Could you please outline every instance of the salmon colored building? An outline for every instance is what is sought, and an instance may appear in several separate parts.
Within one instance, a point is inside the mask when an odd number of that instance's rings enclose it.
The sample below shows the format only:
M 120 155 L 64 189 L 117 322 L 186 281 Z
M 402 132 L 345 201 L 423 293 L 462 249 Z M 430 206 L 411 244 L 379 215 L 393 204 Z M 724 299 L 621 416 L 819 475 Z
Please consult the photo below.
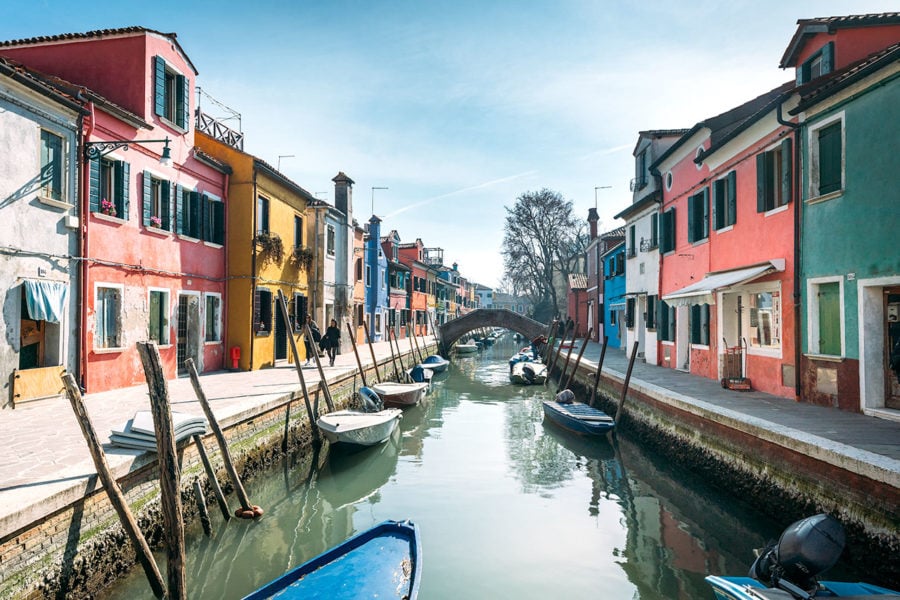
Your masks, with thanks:
M 744 386 L 789 398 L 797 397 L 795 245 L 796 200 L 792 125 L 779 121 L 784 105 L 792 102 L 794 83 L 789 82 L 733 109 L 695 125 L 651 166 L 664 184 L 660 219 L 661 299 L 657 321 L 659 364 L 717 380 L 734 387 Z
M 399 261 L 410 268 L 411 291 L 409 299 L 410 317 L 410 323 L 414 326 L 416 335 L 428 334 L 429 328 L 427 313 L 429 306 L 428 279 L 429 266 L 425 263 L 424 245 L 421 239 L 416 239 L 414 243 L 400 244 L 398 254 Z
M 90 116 L 84 120 L 84 165 L 81 190 L 83 222 L 82 254 L 84 258 L 80 379 L 88 393 L 142 384 L 146 381 L 135 343 L 149 340 L 157 343 L 165 375 L 171 378 L 184 371 L 184 360 L 191 357 L 199 371 L 219 370 L 224 366 L 225 259 L 224 240 L 227 166 L 204 157 L 195 148 L 192 104 L 197 71 L 174 35 L 136 27 L 0 42 L 0 54 L 85 88 Z

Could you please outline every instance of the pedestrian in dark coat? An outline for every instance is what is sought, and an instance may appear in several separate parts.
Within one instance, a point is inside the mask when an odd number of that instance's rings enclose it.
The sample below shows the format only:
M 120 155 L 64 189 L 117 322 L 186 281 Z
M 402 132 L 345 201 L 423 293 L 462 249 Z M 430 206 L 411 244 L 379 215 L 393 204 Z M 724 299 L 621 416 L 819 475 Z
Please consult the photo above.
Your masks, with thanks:
M 307 321 L 312 337 L 311 341 L 308 336 L 304 336 L 304 343 L 306 354 L 306 360 L 304 364 L 308 365 L 312 364 L 313 353 L 317 351 L 316 348 L 321 340 L 321 333 L 316 323 L 312 319 L 308 314 Z
M 330 366 L 334 366 L 335 356 L 339 352 L 340 336 L 340 330 L 335 319 L 332 319 L 329 326 L 326 330 L 325 334 L 322 339 L 322 345 L 328 355 L 330 362 Z

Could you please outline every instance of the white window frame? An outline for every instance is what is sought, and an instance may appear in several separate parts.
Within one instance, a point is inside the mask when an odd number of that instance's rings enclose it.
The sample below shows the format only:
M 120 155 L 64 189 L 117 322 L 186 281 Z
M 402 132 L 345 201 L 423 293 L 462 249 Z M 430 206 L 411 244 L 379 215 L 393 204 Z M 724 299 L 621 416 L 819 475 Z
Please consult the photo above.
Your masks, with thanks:
M 748 341 L 747 354 L 781 358 L 785 346 L 784 333 L 784 298 L 781 280 L 743 286 L 733 292 L 743 295 L 745 300 L 744 306 L 746 314 L 741 316 L 745 320 L 742 327 Z M 778 347 L 752 345 L 750 331 L 750 294 L 773 293 L 778 291 L 778 323 L 777 334 L 780 341 Z
M 153 317 L 150 311 L 152 293 L 162 294 L 165 300 L 165 306 L 162 312 L 165 316 L 165 323 L 160 326 L 160 338 L 157 342 L 160 347 L 171 346 L 171 340 L 172 307 L 171 298 L 171 291 L 166 288 L 149 287 L 147 290 L 147 313 L 148 317 L 147 322 L 148 332 L 147 339 L 151 341 L 150 334 L 150 321 Z
M 223 313 L 222 294 L 217 292 L 205 292 L 202 294 L 203 318 L 203 338 L 205 344 L 221 344 L 223 340 L 222 335 L 222 323 Z M 216 334 L 215 339 L 209 339 L 209 333 L 207 327 L 209 322 L 208 307 L 208 299 L 215 298 L 218 302 L 215 318 L 215 322 Z
M 58 206 L 63 205 L 68 208 L 72 204 L 67 202 L 69 190 L 68 180 L 69 166 L 69 140 L 67 136 L 59 131 L 51 128 L 42 126 L 38 130 L 38 174 L 39 180 L 42 179 L 41 172 L 44 167 L 43 161 L 41 153 L 43 148 L 42 135 L 45 132 L 60 139 L 59 166 L 59 197 L 55 198 L 52 193 L 47 193 L 47 188 L 44 186 L 42 180 L 39 190 L 39 198 L 45 203 Z
M 815 356 L 825 356 L 833 358 L 840 358 L 833 355 L 826 355 L 821 353 L 819 345 L 819 305 L 816 300 L 819 286 L 828 283 L 838 283 L 839 288 L 840 330 L 840 357 L 844 357 L 846 352 L 845 328 L 844 281 L 843 276 L 829 276 L 808 279 L 806 284 L 808 313 L 806 317 L 807 325 L 807 354 Z
M 124 285 L 105 282 L 95 282 L 94 287 L 93 347 L 94 353 L 115 352 L 120 352 L 125 348 L 124 335 L 124 330 L 122 320 L 122 306 L 124 303 Z M 119 345 L 115 346 L 101 346 L 97 345 L 98 338 L 97 333 L 97 322 L 99 298 L 99 293 L 100 289 L 114 289 L 119 291 L 119 306 L 115 319 L 116 335 Z
M 807 194 L 807 202 L 817 202 L 839 197 L 843 194 L 846 184 L 846 120 L 844 111 L 840 111 L 809 126 L 807 134 L 808 160 L 807 168 L 809 172 Z M 818 190 L 820 185 L 819 168 L 819 150 L 818 135 L 820 130 L 834 124 L 837 120 L 841 122 L 841 185 L 839 190 L 820 195 Z
M 326 224 L 326 250 L 328 256 L 335 256 L 336 252 L 336 230 L 334 226 L 330 224 Z

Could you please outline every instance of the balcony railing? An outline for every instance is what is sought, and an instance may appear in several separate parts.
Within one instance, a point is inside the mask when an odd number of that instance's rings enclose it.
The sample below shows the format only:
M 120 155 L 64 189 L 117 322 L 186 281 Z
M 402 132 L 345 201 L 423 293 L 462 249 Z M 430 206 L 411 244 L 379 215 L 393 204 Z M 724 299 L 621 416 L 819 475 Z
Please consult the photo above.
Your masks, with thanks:
M 640 176 L 632 179 L 630 183 L 630 191 L 634 192 L 643 189 L 648 183 L 647 176 Z

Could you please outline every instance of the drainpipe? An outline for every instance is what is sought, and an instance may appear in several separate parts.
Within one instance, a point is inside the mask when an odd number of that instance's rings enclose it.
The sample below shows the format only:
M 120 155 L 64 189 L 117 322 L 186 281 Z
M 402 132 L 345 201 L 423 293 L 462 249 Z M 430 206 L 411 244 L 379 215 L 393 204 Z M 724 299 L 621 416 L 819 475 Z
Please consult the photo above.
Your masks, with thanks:
M 91 100 L 88 104 L 90 114 L 89 125 L 83 132 L 81 151 L 78 156 L 79 182 L 79 189 L 81 189 L 81 200 L 80 215 L 81 221 L 79 245 L 79 254 L 82 259 L 80 266 L 80 326 L 81 324 L 78 363 L 80 384 L 82 389 L 86 389 L 87 363 L 88 352 L 87 343 L 87 322 L 88 304 L 87 297 L 89 293 L 88 284 L 88 266 L 89 246 L 88 225 L 90 220 L 89 203 L 89 177 L 85 177 L 84 170 L 84 142 L 88 141 L 93 132 L 95 124 L 95 117 L 94 104 Z M 83 118 L 79 117 L 79 129 L 83 128 Z
M 784 102 L 778 102 L 776 109 L 776 118 L 778 123 L 793 130 L 794 142 L 794 150 L 792 179 L 794 211 L 793 250 L 793 299 L 794 321 L 795 369 L 795 399 L 799 401 L 801 394 L 801 375 L 800 369 L 801 353 L 801 332 L 800 313 L 801 301 L 800 278 L 801 252 L 800 245 L 801 223 L 801 211 L 802 195 L 800 187 L 800 155 L 801 147 L 800 124 L 784 120 L 782 110 Z
M 255 297 L 255 290 L 257 283 L 256 271 L 257 265 L 257 252 L 256 243 L 252 241 L 255 238 L 258 226 L 256 204 L 258 200 L 257 173 L 257 168 L 254 160 L 253 164 L 252 193 L 252 233 L 251 242 L 252 246 L 251 275 L 251 322 L 249 352 L 249 370 L 253 371 L 255 343 L 255 324 L 252 320 L 253 316 L 253 308 Z
M 230 175 L 225 172 L 223 195 L 225 222 L 223 225 L 225 233 L 224 246 L 225 255 L 224 260 L 223 287 L 223 297 L 221 309 L 222 321 L 222 325 L 221 338 L 223 342 L 223 364 L 228 364 L 229 357 L 228 353 L 229 349 L 227 343 L 229 330 L 227 317 L 228 313 L 228 294 L 231 283 L 229 276 L 230 271 L 229 246 L 227 239 L 229 212 L 228 208 L 229 202 Z
M 659 228 L 662 222 L 662 213 L 660 212 L 657 219 L 657 242 L 658 264 L 657 266 L 658 276 L 657 297 L 654 310 L 658 310 L 659 303 L 662 303 L 662 291 L 663 257 L 659 245 L 660 236 L 659 233 Z M 664 206 L 664 189 L 662 176 L 658 169 L 653 169 L 650 173 L 654 176 L 659 192 L 659 199 L 657 203 L 660 209 Z M 659 323 L 657 319 L 657 315 L 653 315 L 657 333 L 656 350 L 656 365 L 660 365 L 660 348 L 659 331 L 660 333 Z M 645 363 L 646 361 L 646 348 L 645 350 Z

